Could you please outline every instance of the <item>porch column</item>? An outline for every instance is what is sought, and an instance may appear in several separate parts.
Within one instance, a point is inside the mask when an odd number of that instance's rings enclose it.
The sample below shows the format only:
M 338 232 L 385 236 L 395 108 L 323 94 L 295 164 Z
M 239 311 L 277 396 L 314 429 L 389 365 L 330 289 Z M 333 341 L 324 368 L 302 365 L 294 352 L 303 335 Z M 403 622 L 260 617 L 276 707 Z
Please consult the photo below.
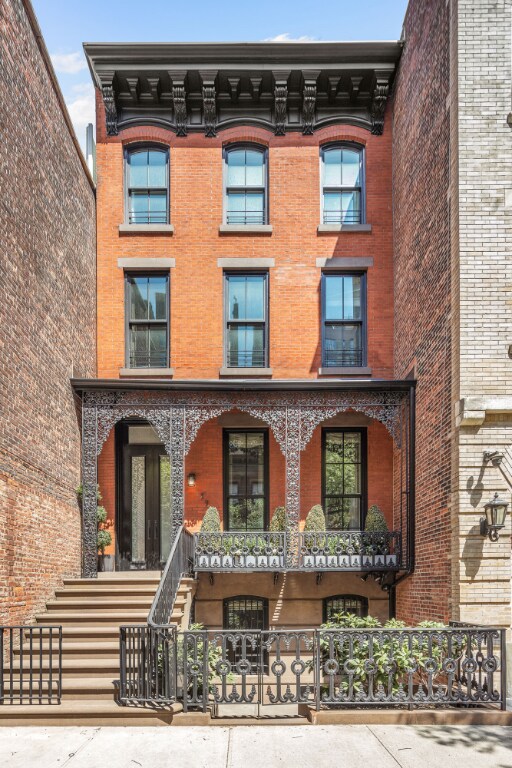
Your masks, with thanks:
M 184 435 L 184 429 L 185 413 L 184 406 L 173 406 L 171 409 L 170 420 L 170 444 L 165 447 L 171 458 L 171 498 L 172 520 L 172 541 L 174 541 L 178 531 L 184 520 L 184 466 L 185 458 Z
M 300 455 L 301 451 L 300 442 L 301 420 L 301 410 L 299 406 L 286 407 L 286 441 L 285 446 L 286 476 L 286 502 L 288 542 L 287 561 L 287 567 L 297 566 L 298 557 L 300 508 Z
M 98 554 L 97 543 L 97 405 L 85 392 L 82 407 L 82 488 L 83 492 L 82 499 L 82 577 L 87 578 L 97 578 L 97 558 Z

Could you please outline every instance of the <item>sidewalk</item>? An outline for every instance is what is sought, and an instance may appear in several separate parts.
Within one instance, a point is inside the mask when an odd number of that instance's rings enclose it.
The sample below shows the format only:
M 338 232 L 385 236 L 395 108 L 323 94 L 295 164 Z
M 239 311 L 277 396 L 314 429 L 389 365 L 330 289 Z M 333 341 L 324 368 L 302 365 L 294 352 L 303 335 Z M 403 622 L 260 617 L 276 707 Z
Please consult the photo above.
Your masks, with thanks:
M 289 766 L 296 768 L 417 768 L 459 768 L 464 762 L 476 768 L 512 768 L 512 727 L 462 726 L 357 726 L 241 726 L 237 727 L 83 728 L 77 727 L 57 728 L 0 728 L 0 768 L 274 768 Z

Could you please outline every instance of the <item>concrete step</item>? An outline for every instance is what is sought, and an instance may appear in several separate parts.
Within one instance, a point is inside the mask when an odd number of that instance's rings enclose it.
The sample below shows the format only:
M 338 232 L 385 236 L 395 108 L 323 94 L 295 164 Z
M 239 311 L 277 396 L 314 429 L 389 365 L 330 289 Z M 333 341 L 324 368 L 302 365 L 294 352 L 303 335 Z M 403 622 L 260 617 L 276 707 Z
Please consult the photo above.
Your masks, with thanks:
M 88 611 L 98 613 L 115 611 L 117 614 L 121 611 L 136 611 L 143 610 L 148 615 L 152 600 L 145 598 L 132 600 L 124 598 L 118 601 L 108 599 L 103 599 L 95 600 L 91 598 L 87 598 L 83 600 L 76 599 L 51 601 L 46 604 L 47 614 L 50 618 L 54 612 L 67 612 Z
M 182 706 L 178 704 L 159 708 L 146 708 L 139 706 L 120 706 L 116 702 L 103 700 L 91 701 L 85 699 L 77 700 L 68 700 L 63 698 L 61 704 L 49 705 L 5 705 L 0 708 L 0 726 L 19 726 L 23 725 L 46 726 L 58 725 L 63 726 L 155 726 L 171 724 L 174 716 L 182 710 Z
M 88 585 L 70 586 L 66 586 L 55 591 L 55 595 L 56 599 L 66 599 L 77 598 L 82 599 L 90 596 L 95 598 L 111 598 L 138 597 L 147 596 L 152 600 L 156 592 L 155 584 L 130 586 L 126 585 L 117 586 L 113 588 L 110 586 L 104 586 L 103 582 L 98 582 L 92 586 Z
M 100 658 L 119 658 L 119 632 L 112 632 L 112 639 L 107 641 L 94 639 L 84 639 L 74 642 L 67 638 L 63 638 L 62 649 L 63 658 L 75 659 Z M 49 644 L 43 643 L 41 647 L 43 655 L 48 654 L 50 650 Z M 30 649 L 29 643 L 23 645 L 24 654 L 28 653 Z M 20 649 L 14 649 L 14 658 L 20 656 Z M 51 650 L 55 651 L 55 645 L 53 645 Z
M 139 624 L 146 624 L 147 621 L 148 611 L 117 611 L 111 610 L 103 612 L 83 610 L 79 612 L 73 611 L 54 612 L 40 615 L 35 617 L 37 624 L 50 625 L 70 625 L 74 626 L 81 625 L 96 627 L 104 625 L 118 628 L 122 625 Z M 182 611 L 178 609 L 171 615 L 171 622 L 180 622 L 183 615 Z
M 63 676 L 62 681 L 62 698 L 68 700 L 93 700 L 97 698 L 101 700 L 108 700 L 113 701 L 117 693 L 115 681 L 119 679 L 119 674 L 108 676 L 97 676 L 81 677 Z M 14 682 L 12 688 L 15 695 L 20 690 L 19 682 Z M 28 691 L 29 687 L 28 682 L 24 681 L 23 686 L 23 691 Z M 0 707 L 0 716 L 2 711 Z
M 75 678 L 101 678 L 106 677 L 110 680 L 119 678 L 119 657 L 107 658 L 77 658 L 75 659 L 63 657 L 62 664 L 63 679 L 68 677 Z M 32 668 L 33 674 L 37 676 L 41 670 L 45 678 L 49 671 L 49 661 L 48 657 L 44 658 L 40 664 L 40 659 L 37 657 L 32 659 Z M 19 666 L 15 658 L 13 665 L 5 670 L 6 679 L 10 678 L 9 675 L 11 669 L 14 676 L 19 675 Z M 55 657 L 51 666 L 53 675 L 56 676 L 57 666 L 57 660 Z M 26 679 L 28 675 L 28 667 L 25 661 L 23 669 L 23 675 Z

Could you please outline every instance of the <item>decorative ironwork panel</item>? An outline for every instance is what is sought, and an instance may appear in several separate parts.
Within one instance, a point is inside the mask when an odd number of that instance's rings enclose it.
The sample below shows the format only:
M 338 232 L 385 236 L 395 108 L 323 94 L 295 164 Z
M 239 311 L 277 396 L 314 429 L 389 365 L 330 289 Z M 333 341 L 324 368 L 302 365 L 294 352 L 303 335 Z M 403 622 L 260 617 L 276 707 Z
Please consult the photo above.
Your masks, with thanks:
M 226 571 L 261 570 L 280 571 L 285 569 L 286 563 L 286 533 L 265 531 L 243 532 L 229 532 L 209 533 L 203 532 L 194 534 L 195 544 L 195 561 L 194 569 L 200 571 L 208 571 L 221 570 Z
M 501 703 L 504 692 L 499 690 L 499 660 L 496 653 L 500 645 L 500 631 L 493 629 L 419 629 L 319 630 L 318 691 L 320 705 L 370 705 L 381 704 L 422 706 L 431 705 Z
M 321 571 L 379 571 L 398 570 L 401 566 L 401 537 L 400 532 L 380 532 L 350 531 L 301 532 L 299 536 L 299 568 L 308 570 Z
M 82 411 L 82 540 L 82 568 L 83 576 L 87 578 L 95 578 L 97 574 L 97 558 L 98 554 L 97 539 L 97 434 L 97 409 L 94 400 L 84 395 Z
M 300 463 L 301 441 L 301 412 L 299 407 L 287 408 L 286 419 L 286 498 L 287 534 L 288 542 L 287 563 L 288 567 L 294 567 L 297 562 L 300 514 Z
M 261 654 L 262 688 L 261 692 L 262 704 L 315 703 L 315 682 L 314 678 L 316 646 L 314 630 L 301 630 L 291 631 L 277 630 L 261 632 Z

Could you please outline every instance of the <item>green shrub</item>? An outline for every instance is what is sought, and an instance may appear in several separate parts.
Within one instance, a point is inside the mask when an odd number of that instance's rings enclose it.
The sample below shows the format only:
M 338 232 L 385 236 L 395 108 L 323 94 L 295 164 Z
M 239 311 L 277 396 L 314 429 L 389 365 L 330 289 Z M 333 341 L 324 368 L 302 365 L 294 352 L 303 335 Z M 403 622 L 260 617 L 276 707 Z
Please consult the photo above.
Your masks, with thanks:
M 314 505 L 308 513 L 305 523 L 304 531 L 307 535 L 308 532 L 315 533 L 325 532 L 326 528 L 326 522 L 324 513 L 321 505 Z M 316 546 L 323 548 L 326 542 L 325 536 L 310 536 L 306 535 L 304 538 L 305 547 L 309 549 Z
M 201 524 L 201 532 L 208 533 L 213 533 L 221 531 L 221 525 L 220 516 L 216 507 L 210 506 L 206 511 Z
M 107 520 L 107 514 L 106 509 L 102 506 L 98 506 L 97 509 L 97 520 L 98 524 L 105 524 Z
M 273 516 L 270 521 L 269 528 L 270 532 L 285 532 L 287 525 L 287 519 L 285 507 L 280 506 L 275 509 Z
M 379 533 L 388 532 L 389 530 L 386 520 L 382 511 L 377 505 L 372 505 L 368 511 L 365 523 L 365 531 Z
M 97 533 L 97 544 L 98 550 L 103 556 L 105 548 L 109 546 L 112 542 L 112 537 L 109 531 L 104 529 L 99 529 Z

